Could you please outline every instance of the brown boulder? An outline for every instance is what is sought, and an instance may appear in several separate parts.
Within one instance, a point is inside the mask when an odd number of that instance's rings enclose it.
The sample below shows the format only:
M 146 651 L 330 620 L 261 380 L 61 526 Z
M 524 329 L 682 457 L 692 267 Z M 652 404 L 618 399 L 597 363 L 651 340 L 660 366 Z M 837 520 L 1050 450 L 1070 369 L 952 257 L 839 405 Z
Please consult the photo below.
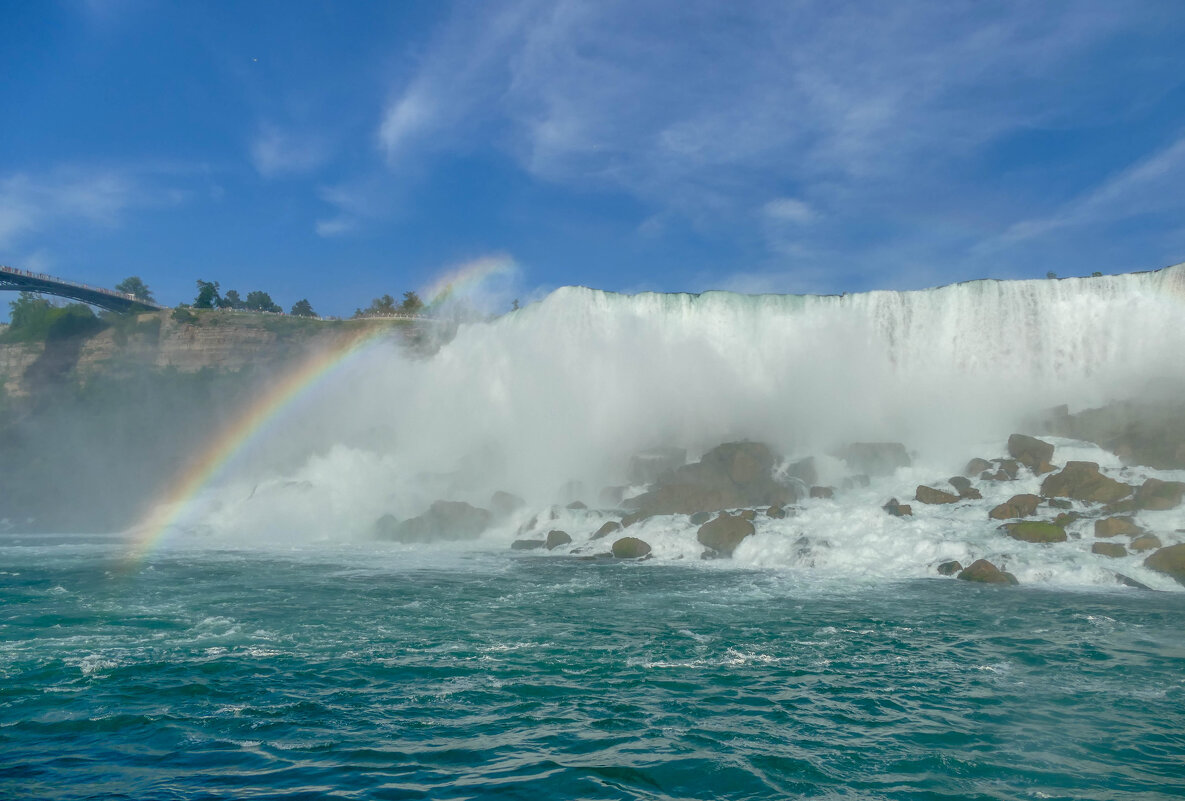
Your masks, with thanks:
M 1025 521 L 1004 525 L 1008 535 L 1014 539 L 1032 543 L 1046 543 L 1063 542 L 1067 540 L 1067 534 L 1062 527 L 1050 522 L 1042 521 Z
M 614 521 L 607 521 L 591 536 L 590 540 L 595 540 L 603 538 L 622 529 L 621 523 Z
M 1163 546 L 1159 538 L 1151 534 L 1142 534 L 1135 537 L 1130 541 L 1129 546 L 1132 551 L 1141 552 L 1158 549 Z
M 1144 560 L 1144 565 L 1152 570 L 1163 573 L 1171 577 L 1179 583 L 1185 585 L 1185 543 L 1159 549 Z
M 613 544 L 611 550 L 613 557 L 620 559 L 636 559 L 648 556 L 651 552 L 651 548 L 649 544 L 644 541 L 634 537 L 626 537 L 616 540 Z
M 1016 585 L 1020 582 L 1010 573 L 1000 570 L 992 563 L 983 559 L 979 559 L 957 574 L 957 578 L 962 580 L 983 583 Z
M 809 491 L 809 497 L 815 499 L 832 499 L 834 496 L 834 488 L 829 486 L 812 486 Z
M 697 533 L 697 540 L 703 545 L 722 555 L 731 556 L 737 547 L 744 538 L 753 534 L 756 530 L 751 522 L 742 518 L 724 514 L 700 527 Z
M 1138 508 L 1157 511 L 1172 509 L 1180 505 L 1185 492 L 1185 482 L 1169 481 L 1163 481 L 1151 477 L 1135 492 L 1135 504 Z
M 992 466 L 990 462 L 984 459 L 976 457 L 970 460 L 964 471 L 965 476 L 975 476 L 991 470 Z
M 900 504 L 896 498 L 891 498 L 882 508 L 891 515 L 897 517 L 912 516 L 912 509 L 910 505 L 906 504 Z
M 960 562 L 951 560 L 941 563 L 937 567 L 937 571 L 940 575 L 947 576 L 955 575 L 963 570 L 963 567 Z
M 1099 473 L 1099 464 L 1091 462 L 1071 461 L 1059 472 L 1045 478 L 1041 486 L 1041 495 L 1045 497 L 1066 497 L 1094 503 L 1112 503 L 1131 494 L 1133 488 Z
M 1094 534 L 1096 538 L 1108 538 L 1118 536 L 1135 536 L 1144 532 L 1138 525 L 1136 525 L 1132 517 L 1113 517 L 1096 520 L 1094 526 Z
M 769 518 L 776 519 L 783 519 L 787 517 L 787 512 L 781 505 L 773 505 L 766 510 L 766 514 Z
M 919 485 L 916 490 L 915 497 L 919 502 L 930 504 L 948 504 L 957 502 L 959 497 L 950 493 L 923 485 Z
M 1122 544 L 1115 543 L 1095 542 L 1092 546 L 1092 553 L 1112 558 L 1121 558 L 1127 556 L 1127 551 Z
M 737 515 L 743 519 L 751 522 L 755 520 L 757 515 L 756 510 L 747 509 L 739 512 Z
M 1021 494 L 1014 496 L 1007 501 L 993 508 L 989 513 L 989 519 L 1005 519 L 1027 517 L 1035 514 L 1040 501 L 1038 496 L 1030 494 Z
M 545 546 L 547 550 L 552 550 L 560 546 L 572 543 L 571 537 L 568 533 L 561 530 L 551 530 L 547 535 L 545 542 Z
M 1037 474 L 1048 472 L 1052 470 L 1051 463 L 1054 451 L 1053 445 L 1027 435 L 1019 434 L 1012 434 L 1008 441 L 1008 451 L 1011 456 Z
M 776 482 L 771 475 L 775 457 L 767 445 L 751 442 L 738 442 L 721 445 L 705 454 L 699 462 L 681 467 L 663 476 L 650 491 L 624 502 L 626 506 L 653 514 L 692 514 L 746 506 L 779 504 L 797 500 L 797 494 L 793 488 Z
M 967 478 L 963 476 L 954 476 L 948 479 L 948 481 L 956 490 L 960 495 L 967 490 L 971 489 L 971 481 Z

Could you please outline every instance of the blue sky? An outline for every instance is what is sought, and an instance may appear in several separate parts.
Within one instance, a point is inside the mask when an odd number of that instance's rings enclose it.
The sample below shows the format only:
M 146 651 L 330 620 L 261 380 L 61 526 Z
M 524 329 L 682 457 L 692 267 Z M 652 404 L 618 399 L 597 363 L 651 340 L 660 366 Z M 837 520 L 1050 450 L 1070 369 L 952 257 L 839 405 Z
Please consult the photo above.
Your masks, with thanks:
M 581 284 L 612 290 L 828 292 L 916 288 L 974 278 L 1086 274 L 1153 268 L 1185 260 L 1185 2 L 750 2 L 340 2 L 160 3 L 114 0 L 62 3 L 0 0 L 0 262 L 109 286 L 136 273 L 168 304 L 193 300 L 195 279 L 219 280 L 224 288 L 268 290 L 285 307 L 306 296 L 322 314 L 347 314 L 376 295 L 426 287 L 443 272 L 477 258 L 503 253 L 519 265 L 513 292 L 526 299 L 558 285 Z

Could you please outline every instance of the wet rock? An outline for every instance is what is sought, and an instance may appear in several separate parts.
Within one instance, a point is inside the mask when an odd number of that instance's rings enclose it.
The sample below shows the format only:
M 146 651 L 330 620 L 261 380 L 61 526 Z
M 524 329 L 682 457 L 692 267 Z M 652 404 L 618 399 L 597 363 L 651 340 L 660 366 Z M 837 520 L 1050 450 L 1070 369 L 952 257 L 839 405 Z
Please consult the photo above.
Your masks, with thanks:
M 1036 513 L 1040 500 L 1038 496 L 1030 494 L 1021 494 L 1014 496 L 1007 501 L 993 508 L 989 513 L 989 519 L 1004 519 L 1028 517 Z
M 1164 481 L 1153 478 L 1149 478 L 1136 492 L 1134 501 L 1137 507 L 1141 509 L 1158 511 L 1172 509 L 1180 505 L 1185 494 L 1185 482 L 1169 481 Z
M 900 504 L 896 498 L 892 498 L 882 507 L 889 515 L 897 517 L 912 516 L 912 509 L 910 505 L 904 504 Z
M 1016 523 L 1006 524 L 1005 528 L 1009 536 L 1017 540 L 1033 543 L 1046 543 L 1065 542 L 1068 536 L 1062 527 L 1050 522 L 1042 521 L 1025 521 Z
M 621 523 L 622 528 L 627 528 L 634 524 L 653 516 L 653 514 L 647 511 L 640 511 L 626 515 L 622 518 Z
M 731 556 L 742 540 L 756 532 L 752 522 L 739 517 L 734 517 L 723 514 L 715 519 L 701 526 L 697 533 L 697 542 L 725 556 Z
M 1043 497 L 1066 497 L 1094 503 L 1112 503 L 1132 494 L 1133 488 L 1100 473 L 1098 464 L 1091 462 L 1071 461 L 1059 472 L 1046 477 L 1042 483 L 1040 491 Z
M 1094 542 L 1091 549 L 1092 553 L 1112 558 L 1121 558 L 1127 556 L 1127 551 L 1124 546 L 1118 543 L 1100 542 Z
M 605 537 L 622 529 L 621 523 L 614 521 L 607 521 L 591 536 L 590 540 L 597 540 Z
M 700 512 L 690 515 L 689 520 L 690 524 L 698 526 L 710 520 L 712 516 L 712 512 Z
M 1139 510 L 1135 501 L 1134 497 L 1129 497 L 1119 501 L 1104 505 L 1100 510 L 1101 513 L 1109 516 L 1120 515 L 1129 515 Z
M 993 461 L 998 465 L 1000 470 L 1006 474 L 1008 480 L 1015 480 L 1019 472 L 1020 466 L 1018 461 L 1011 459 L 998 459 Z
M 937 571 L 940 575 L 947 576 L 958 574 L 964 569 L 961 563 L 957 561 L 946 561 L 938 565 Z
M 808 457 L 791 464 L 784 470 L 784 475 L 789 479 L 798 480 L 804 487 L 808 487 L 817 483 L 817 471 L 814 457 Z
M 980 491 L 975 488 L 970 488 L 959 493 L 960 500 L 981 500 L 983 497 Z
M 406 543 L 416 543 L 476 539 L 488 526 L 492 518 L 488 511 L 460 502 L 438 500 L 423 514 L 400 523 L 381 537 L 383 539 Z
M 993 465 L 987 460 L 977 457 L 970 460 L 964 470 L 964 475 L 969 476 L 973 476 L 982 475 L 984 472 L 991 471 Z
M 959 497 L 950 493 L 923 485 L 919 485 L 916 490 L 915 499 L 920 502 L 928 504 L 945 504 L 956 503 L 959 499 Z
M 783 519 L 787 517 L 787 512 L 781 505 L 773 505 L 766 510 L 766 514 L 769 518 L 776 519 Z
M 1079 512 L 1073 511 L 1060 513 L 1053 520 L 1054 525 L 1064 528 L 1082 517 Z
M 834 496 L 834 488 L 829 486 L 812 486 L 809 491 L 809 497 L 815 499 L 832 499 Z
M 1008 441 L 1008 451 L 1011 456 L 1037 474 L 1047 473 L 1053 470 L 1051 463 L 1054 451 L 1053 445 L 1027 435 L 1019 434 L 1012 434 Z
M 1152 591 L 1150 587 L 1123 574 L 1117 573 L 1113 573 L 1118 584 L 1136 589 L 1147 591 Z
M 1179 544 L 1159 549 L 1144 560 L 1145 567 L 1169 576 L 1181 584 L 1185 585 L 1185 544 Z
M 841 485 L 843 489 L 848 490 L 856 488 L 868 488 L 871 484 L 871 480 L 869 476 L 864 474 L 859 474 L 843 478 Z
M 755 510 L 747 509 L 748 510 L 743 510 L 738 513 L 738 516 L 745 520 L 752 522 L 756 519 L 757 514 Z
M 1073 502 L 1067 499 L 1056 498 L 1052 498 L 1047 501 L 1048 506 L 1063 510 L 1069 510 L 1073 508 Z
M 1129 544 L 1130 549 L 1135 552 L 1144 552 L 1157 549 L 1162 547 L 1162 542 L 1158 537 L 1152 534 L 1142 534 L 1133 537 Z
M 911 460 L 904 445 L 898 442 L 862 442 L 849 444 L 833 454 L 844 462 L 851 472 L 865 474 L 869 476 L 890 476 L 900 467 L 910 467 Z
M 1055 420 L 1049 430 L 1053 434 L 1094 442 L 1116 454 L 1128 465 L 1142 465 L 1159 469 L 1185 469 L 1185 402 L 1178 393 L 1158 398 L 1144 398 L 1112 404 L 1101 408 L 1087 410 Z
M 545 542 L 545 546 L 547 550 L 552 550 L 563 545 L 569 544 L 573 541 L 571 537 L 567 532 L 560 530 L 551 530 L 547 535 Z
M 576 501 L 571 502 L 564 508 L 575 511 L 580 510 L 587 510 L 588 506 L 581 501 Z
M 633 537 L 625 537 L 617 540 L 613 543 L 611 550 L 613 557 L 620 559 L 638 559 L 648 556 L 651 552 L 651 546 L 643 540 Z
M 521 539 L 513 541 L 510 547 L 514 550 L 531 550 L 544 548 L 546 544 L 544 540 L 534 539 Z
M 379 539 L 391 539 L 395 531 L 399 524 L 399 520 L 393 515 L 389 514 L 385 514 L 376 521 L 373 528 L 374 535 Z
M 624 486 L 610 486 L 602 489 L 598 497 L 598 501 L 602 507 L 616 507 L 621 503 L 628 488 Z
M 978 559 L 967 568 L 958 573 L 957 578 L 961 580 L 983 583 L 1016 585 L 1020 582 L 1010 573 L 1000 570 L 992 563 L 984 559 Z
M 1094 526 L 1094 537 L 1099 538 L 1108 538 L 1118 536 L 1136 536 L 1143 533 L 1143 529 L 1137 525 L 1132 517 L 1113 517 L 1096 520 Z
M 491 497 L 489 504 L 490 512 L 494 519 L 503 519 L 510 516 L 525 505 L 525 501 L 519 496 L 503 491 L 495 491 Z
M 771 473 L 776 458 L 769 447 L 761 443 L 737 442 L 719 446 L 710 451 L 697 463 L 683 466 L 665 476 L 647 493 L 624 502 L 626 506 L 654 514 L 690 514 L 749 506 L 791 502 L 798 496 L 794 489 L 776 482 Z
M 970 479 L 963 476 L 954 476 L 948 479 L 948 481 L 955 489 L 960 496 L 972 487 Z

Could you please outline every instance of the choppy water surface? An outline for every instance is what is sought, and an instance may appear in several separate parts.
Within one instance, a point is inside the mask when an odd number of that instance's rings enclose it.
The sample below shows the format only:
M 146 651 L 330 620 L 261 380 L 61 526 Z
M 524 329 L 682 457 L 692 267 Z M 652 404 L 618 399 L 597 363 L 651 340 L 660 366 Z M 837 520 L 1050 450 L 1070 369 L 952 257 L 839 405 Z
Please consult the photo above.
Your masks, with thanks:
M 114 539 L 6 537 L 0 545 L 0 796 L 19 798 L 1098 798 L 1176 798 L 1185 793 L 1185 595 L 1124 590 L 1090 592 L 977 586 L 951 580 L 849 581 L 797 572 L 742 570 L 716 564 L 626 564 L 465 552 L 437 553 L 364 548 L 171 552 L 129 569 Z

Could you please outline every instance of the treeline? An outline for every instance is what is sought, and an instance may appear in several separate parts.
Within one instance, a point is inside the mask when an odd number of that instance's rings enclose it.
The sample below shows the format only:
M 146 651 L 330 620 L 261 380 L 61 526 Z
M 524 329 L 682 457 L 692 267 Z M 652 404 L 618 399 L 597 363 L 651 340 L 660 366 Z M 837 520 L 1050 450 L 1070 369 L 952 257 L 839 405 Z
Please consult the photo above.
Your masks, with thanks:
M 200 280 L 196 282 L 198 293 L 190 308 L 197 309 L 223 309 L 253 311 L 283 314 L 283 308 L 275 303 L 268 292 L 260 290 L 250 291 L 244 300 L 236 289 L 231 289 L 222 294 L 219 282 Z M 384 317 L 421 314 L 426 307 L 415 291 L 404 292 L 402 302 L 397 303 L 389 293 L 374 299 L 368 307 L 356 309 L 352 318 Z M 288 314 L 299 317 L 318 317 L 309 300 L 301 299 L 292 305 Z

